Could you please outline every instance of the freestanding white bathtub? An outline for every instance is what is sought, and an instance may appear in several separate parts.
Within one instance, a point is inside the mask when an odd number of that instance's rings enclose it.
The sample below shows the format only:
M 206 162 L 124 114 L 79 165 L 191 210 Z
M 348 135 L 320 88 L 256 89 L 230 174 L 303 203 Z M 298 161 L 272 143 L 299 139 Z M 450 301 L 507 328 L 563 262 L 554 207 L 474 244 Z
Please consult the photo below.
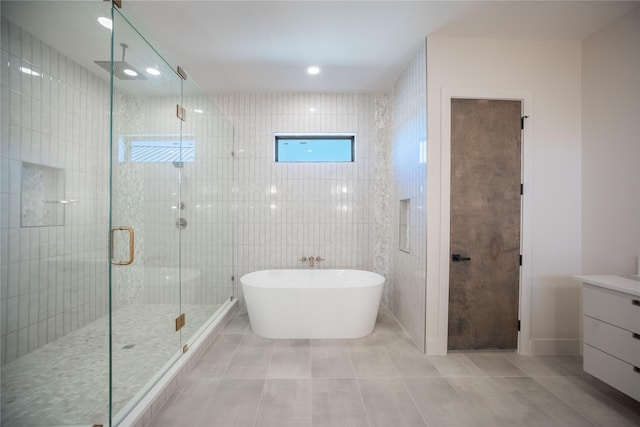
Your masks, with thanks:
M 325 270 L 279 269 L 252 272 L 241 277 L 241 284 L 247 308 L 251 326 L 255 334 L 268 338 L 295 339 L 337 338 L 356 338 L 366 336 L 374 330 L 385 278 L 377 273 L 359 270 Z

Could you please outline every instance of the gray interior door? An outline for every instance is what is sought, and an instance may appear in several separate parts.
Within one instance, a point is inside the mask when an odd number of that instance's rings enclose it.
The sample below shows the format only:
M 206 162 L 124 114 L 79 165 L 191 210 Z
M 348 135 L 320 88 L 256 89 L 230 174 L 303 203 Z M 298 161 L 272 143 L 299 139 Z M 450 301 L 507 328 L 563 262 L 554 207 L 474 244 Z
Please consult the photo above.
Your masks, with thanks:
M 449 310 L 448 321 L 448 350 L 517 349 L 520 258 L 521 180 L 521 101 L 471 99 L 451 99 L 451 204 Z

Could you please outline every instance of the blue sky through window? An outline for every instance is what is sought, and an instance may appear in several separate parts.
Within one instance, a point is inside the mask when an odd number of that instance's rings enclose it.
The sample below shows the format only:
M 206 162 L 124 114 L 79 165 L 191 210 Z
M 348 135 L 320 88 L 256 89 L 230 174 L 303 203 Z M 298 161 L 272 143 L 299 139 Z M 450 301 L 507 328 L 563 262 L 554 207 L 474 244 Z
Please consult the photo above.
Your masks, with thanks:
M 282 136 L 276 135 L 275 139 L 276 143 L 276 162 L 354 162 L 354 151 L 355 137 L 352 135 L 328 136 Z

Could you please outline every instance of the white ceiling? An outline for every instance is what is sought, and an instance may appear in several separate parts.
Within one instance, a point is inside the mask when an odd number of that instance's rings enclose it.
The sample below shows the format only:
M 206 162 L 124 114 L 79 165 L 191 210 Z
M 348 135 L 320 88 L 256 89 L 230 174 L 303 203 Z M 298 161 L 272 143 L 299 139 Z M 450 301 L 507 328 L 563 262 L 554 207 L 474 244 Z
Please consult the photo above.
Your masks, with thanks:
M 639 5 L 638 1 L 306 1 L 202 1 L 124 0 L 123 12 L 174 61 L 184 67 L 206 92 L 255 92 L 278 91 L 313 92 L 376 92 L 390 88 L 426 36 L 480 37 L 537 40 L 561 39 L 580 40 Z M 65 43 L 65 22 L 72 22 L 69 11 L 64 11 L 57 24 L 54 15 L 64 8 L 53 8 L 46 5 L 61 3 L 48 1 L 30 8 L 21 5 L 34 2 L 22 1 L 18 9 L 24 9 L 19 23 L 43 39 L 62 46 L 57 48 L 80 63 L 92 65 L 94 59 L 104 59 L 105 53 L 97 54 L 95 48 L 81 48 L 77 35 L 72 33 Z M 303 70 L 309 63 L 322 66 L 322 73 L 314 77 L 307 76 Z
M 636 6 L 632 2 L 486 1 L 253 1 L 147 1 L 124 0 L 154 35 L 176 58 L 206 91 L 303 91 L 372 92 L 387 89 L 392 85 L 426 36 L 430 34 L 467 37 L 531 39 L 581 39 Z M 322 74 L 312 78 L 303 72 L 309 63 L 322 66 Z

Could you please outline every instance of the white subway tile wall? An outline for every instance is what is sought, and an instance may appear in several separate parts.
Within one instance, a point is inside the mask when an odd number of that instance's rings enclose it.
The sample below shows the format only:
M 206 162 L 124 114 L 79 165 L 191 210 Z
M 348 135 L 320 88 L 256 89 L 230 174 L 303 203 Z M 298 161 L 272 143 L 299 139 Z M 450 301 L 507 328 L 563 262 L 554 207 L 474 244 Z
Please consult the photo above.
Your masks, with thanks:
M 0 165 L 2 171 L 0 191 L 0 250 L 1 352 L 2 364 L 12 361 L 106 314 L 108 309 L 108 285 L 107 242 L 104 231 L 108 229 L 108 180 L 109 84 L 3 17 L 2 21 L 1 74 L 2 106 L 1 116 Z M 64 225 L 21 227 L 21 174 L 23 162 L 64 170 L 64 201 L 78 201 L 64 204 Z M 27 67 L 38 74 L 21 72 L 20 67 Z M 51 203 L 62 202 L 56 198 Z
M 374 96 L 363 94 L 284 94 L 236 94 L 215 96 L 216 104 L 231 121 L 235 130 L 235 162 L 236 210 L 234 215 L 235 265 L 237 277 L 256 270 L 280 268 L 310 268 L 309 264 L 298 260 L 303 257 L 319 256 L 325 259 L 315 264 L 315 268 L 350 268 L 374 271 L 374 246 L 376 242 L 375 211 L 380 208 L 375 202 L 376 166 L 376 125 Z M 274 163 L 274 133 L 278 132 L 301 133 L 356 132 L 356 161 L 352 163 Z M 240 282 L 236 280 L 236 294 L 240 295 Z
M 393 213 L 394 233 L 399 231 L 399 200 L 410 199 L 409 253 L 399 250 L 399 236 L 394 235 L 392 239 L 393 249 L 393 313 L 411 336 L 420 349 L 424 349 L 425 340 L 426 242 L 426 170 L 427 166 L 426 151 L 426 128 L 427 124 L 426 97 L 426 43 L 423 44 L 394 86 L 392 159 L 393 157 L 394 196 L 391 204 Z

